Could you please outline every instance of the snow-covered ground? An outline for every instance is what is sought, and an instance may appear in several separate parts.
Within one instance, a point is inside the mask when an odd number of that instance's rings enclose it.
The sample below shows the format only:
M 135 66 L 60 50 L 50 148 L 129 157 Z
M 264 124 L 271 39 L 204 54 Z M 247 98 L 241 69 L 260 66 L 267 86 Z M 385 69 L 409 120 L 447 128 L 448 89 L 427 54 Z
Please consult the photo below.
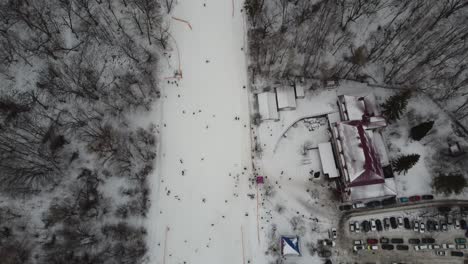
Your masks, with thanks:
M 155 172 L 151 179 L 152 191 L 152 206 L 148 221 L 150 263 L 252 263 L 256 257 L 255 250 L 257 241 L 256 212 L 256 203 L 246 195 L 250 192 L 248 179 L 251 174 L 250 132 L 250 122 L 244 43 L 245 26 L 240 0 L 208 1 L 187 0 L 179 1 L 172 13 L 170 29 L 173 50 L 162 63 L 169 63 L 170 69 L 160 75 L 168 78 L 180 67 L 183 77 L 179 79 L 165 79 L 163 84 L 160 103 L 155 107 L 153 120 L 157 123 L 159 142 L 158 158 Z

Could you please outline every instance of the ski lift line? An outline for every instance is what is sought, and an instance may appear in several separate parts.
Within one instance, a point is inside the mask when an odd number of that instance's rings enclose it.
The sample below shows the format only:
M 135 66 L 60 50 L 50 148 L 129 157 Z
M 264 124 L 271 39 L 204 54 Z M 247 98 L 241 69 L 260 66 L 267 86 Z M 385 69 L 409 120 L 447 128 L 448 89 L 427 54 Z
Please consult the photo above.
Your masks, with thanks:
M 191 29 L 189 30 L 193 30 L 191 24 L 186 20 L 174 17 L 173 15 L 172 18 L 173 19 L 180 22 L 184 23 Z
M 166 262 L 167 248 L 166 244 L 167 245 L 168 234 L 169 230 L 169 226 L 166 226 L 165 238 L 164 243 L 163 258 L 163 264 L 167 263 Z
M 245 258 L 244 243 L 244 238 L 243 231 L 243 227 L 241 224 L 241 240 L 242 244 L 241 242 L 242 246 L 242 258 L 243 264 L 245 264 Z
M 259 227 L 259 198 L 258 183 L 256 185 L 256 193 L 257 191 L 256 195 L 257 201 L 256 207 L 257 206 L 256 214 L 257 218 L 257 233 L 258 243 L 260 246 L 260 242 Z

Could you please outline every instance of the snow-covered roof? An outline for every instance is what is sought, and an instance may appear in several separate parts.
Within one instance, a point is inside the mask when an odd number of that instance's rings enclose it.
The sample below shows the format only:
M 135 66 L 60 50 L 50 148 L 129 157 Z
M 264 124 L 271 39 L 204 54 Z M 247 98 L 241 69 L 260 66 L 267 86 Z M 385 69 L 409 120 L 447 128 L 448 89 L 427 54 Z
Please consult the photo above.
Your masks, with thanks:
M 296 107 L 296 100 L 294 88 L 290 86 L 285 86 L 281 87 L 276 87 L 276 92 L 278 107 L 279 110 L 284 110 L 295 109 Z
M 357 186 L 375 184 L 384 182 L 384 176 L 379 156 L 376 151 L 372 141 L 365 131 L 361 121 L 350 121 L 348 122 L 338 122 L 337 125 L 339 140 L 341 141 L 342 151 L 341 165 L 347 172 L 347 177 L 345 173 L 345 181 L 348 186 Z
M 287 255 L 292 255 L 299 256 L 301 255 L 299 247 L 299 238 L 296 236 L 282 236 L 281 239 L 281 251 L 282 255 L 286 256 Z
M 389 165 L 390 163 L 388 155 L 383 136 L 380 131 L 376 131 L 366 130 L 366 134 L 370 137 L 373 143 L 380 160 L 382 166 Z
M 304 86 L 300 84 L 296 84 L 295 87 L 295 92 L 296 98 L 304 98 L 305 96 Z
M 261 116 L 262 120 L 278 120 L 279 118 L 276 99 L 275 94 L 274 92 L 262 92 L 264 93 L 260 93 L 256 96 L 258 97 L 259 112 Z
M 385 127 L 387 124 L 385 118 L 381 117 L 377 102 L 375 97 L 373 93 L 370 93 L 364 96 L 360 96 L 342 95 L 338 96 L 339 107 L 344 121 L 361 120 L 365 121 L 364 127 L 367 129 L 371 129 L 381 127 Z
M 350 188 L 350 199 L 354 201 L 359 200 L 366 200 L 370 199 L 381 198 L 391 196 L 397 196 L 396 186 L 394 178 L 385 179 L 384 183 L 378 184 L 359 186 L 354 187 Z
M 325 142 L 327 143 L 319 143 L 318 146 L 322 168 L 323 173 L 328 175 L 329 178 L 335 178 L 339 176 L 338 170 L 337 170 L 334 156 L 331 143 L 329 142 Z

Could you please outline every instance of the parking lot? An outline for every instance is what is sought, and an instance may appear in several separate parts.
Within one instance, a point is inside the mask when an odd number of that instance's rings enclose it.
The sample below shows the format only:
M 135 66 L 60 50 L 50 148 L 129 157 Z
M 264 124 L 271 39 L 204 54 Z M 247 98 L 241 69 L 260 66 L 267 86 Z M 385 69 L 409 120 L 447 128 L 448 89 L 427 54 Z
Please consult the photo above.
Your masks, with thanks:
M 419 260 L 428 258 L 434 261 L 438 259 L 440 263 L 444 263 L 457 260 L 459 264 L 464 257 L 464 255 L 468 255 L 468 250 L 466 247 L 465 230 L 467 226 L 468 214 L 458 209 L 453 209 L 449 212 L 445 211 L 441 211 L 436 208 L 426 208 L 428 209 L 405 210 L 407 211 L 376 214 L 367 216 L 351 217 L 347 223 L 346 233 L 349 241 L 347 241 L 349 251 L 358 257 L 368 259 L 390 259 L 402 258 L 405 260 L 415 259 L 419 264 Z

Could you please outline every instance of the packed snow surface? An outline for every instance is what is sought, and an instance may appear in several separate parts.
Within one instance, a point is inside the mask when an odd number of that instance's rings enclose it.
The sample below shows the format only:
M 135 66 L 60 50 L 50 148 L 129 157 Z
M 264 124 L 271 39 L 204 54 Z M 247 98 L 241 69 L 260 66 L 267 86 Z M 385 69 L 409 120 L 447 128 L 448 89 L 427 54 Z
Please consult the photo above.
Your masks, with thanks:
M 152 207 L 148 222 L 150 263 L 251 263 L 257 241 L 255 201 L 247 196 L 250 187 L 248 179 L 251 174 L 250 125 L 246 66 L 244 48 L 245 25 L 240 0 L 208 1 L 187 0 L 178 2 L 173 11 L 170 28 L 174 50 L 166 57 L 171 69 L 165 73 L 160 101 L 154 111 L 159 137 L 159 149 L 156 170 L 152 178 Z M 169 78 L 180 66 L 182 78 Z

